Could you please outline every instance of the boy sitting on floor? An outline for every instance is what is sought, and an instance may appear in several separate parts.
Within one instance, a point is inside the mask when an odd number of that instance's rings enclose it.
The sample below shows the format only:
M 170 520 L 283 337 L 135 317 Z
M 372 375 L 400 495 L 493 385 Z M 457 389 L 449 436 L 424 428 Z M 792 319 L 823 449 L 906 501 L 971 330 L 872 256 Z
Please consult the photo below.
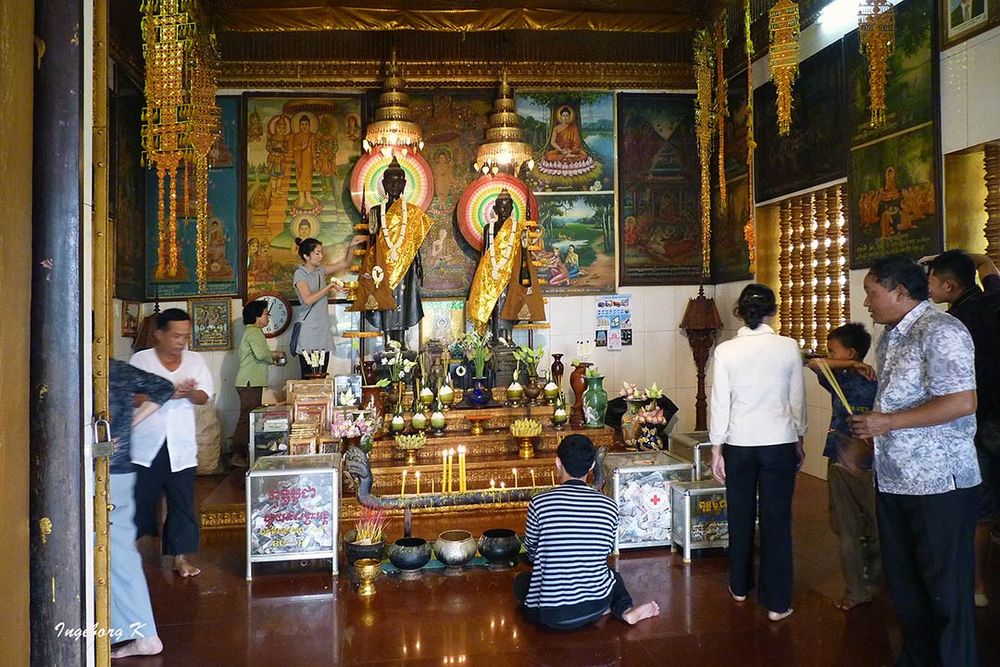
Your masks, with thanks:
M 595 465 L 596 453 L 591 439 L 575 433 L 563 439 L 558 447 L 556 464 L 560 485 L 533 498 L 528 507 L 524 544 L 533 568 L 532 572 L 518 574 L 514 581 L 514 592 L 528 620 L 554 629 L 572 630 L 593 622 L 609 612 L 630 625 L 659 614 L 659 607 L 654 600 L 635 607 L 619 573 L 609 569 L 607 560 L 613 546 L 618 523 L 618 507 L 614 501 L 588 485 L 584 479 Z
M 878 589 L 881 572 L 879 543 L 875 512 L 875 489 L 872 476 L 872 443 L 851 438 L 847 410 L 820 368 L 820 359 L 811 359 L 807 364 L 818 376 L 820 384 L 831 393 L 832 409 L 831 423 L 824 450 L 824 456 L 828 457 L 828 472 L 829 516 L 831 528 L 838 538 L 842 573 L 845 581 L 845 593 L 835 606 L 842 610 L 870 602 Z M 873 368 L 862 362 L 870 347 L 871 337 L 862 324 L 850 323 L 833 329 L 828 336 L 828 356 L 824 361 L 831 370 L 851 408 L 855 413 L 872 410 L 877 386 Z

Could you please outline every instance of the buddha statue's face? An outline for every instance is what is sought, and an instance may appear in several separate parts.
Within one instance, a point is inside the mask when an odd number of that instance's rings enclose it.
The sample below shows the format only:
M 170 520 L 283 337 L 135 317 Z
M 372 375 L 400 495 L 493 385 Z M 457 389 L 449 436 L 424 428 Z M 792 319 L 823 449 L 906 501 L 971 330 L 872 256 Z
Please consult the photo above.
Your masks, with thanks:
M 405 187 L 405 174 L 402 170 L 388 169 L 384 173 L 382 182 L 384 190 L 389 198 L 394 200 L 400 197 Z
M 494 212 L 496 213 L 498 222 L 506 221 L 512 215 L 513 209 L 513 198 L 498 196 L 494 203 Z

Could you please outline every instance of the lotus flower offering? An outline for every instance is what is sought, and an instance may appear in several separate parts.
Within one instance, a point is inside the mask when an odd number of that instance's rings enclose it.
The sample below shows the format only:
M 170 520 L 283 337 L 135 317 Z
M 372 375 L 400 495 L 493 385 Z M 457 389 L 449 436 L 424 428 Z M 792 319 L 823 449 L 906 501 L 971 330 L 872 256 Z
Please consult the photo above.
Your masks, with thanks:
M 534 440 L 542 433 L 542 427 L 540 423 L 533 419 L 522 418 L 514 421 L 510 427 L 511 434 L 516 438 L 519 444 L 519 456 L 526 459 L 534 457 Z
M 425 434 L 420 433 L 409 435 L 397 435 L 395 438 L 396 447 L 403 451 L 406 456 L 406 461 L 407 465 L 416 465 L 416 453 L 425 446 L 427 441 Z

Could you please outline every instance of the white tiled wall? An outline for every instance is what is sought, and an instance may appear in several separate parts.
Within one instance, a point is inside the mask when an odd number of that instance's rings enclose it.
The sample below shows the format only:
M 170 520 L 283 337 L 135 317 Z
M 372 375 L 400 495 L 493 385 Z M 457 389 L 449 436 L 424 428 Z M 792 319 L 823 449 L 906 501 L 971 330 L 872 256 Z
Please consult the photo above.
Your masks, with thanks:
M 1000 28 L 994 28 L 941 53 L 941 111 L 943 152 L 948 153 L 1000 138 L 1000 114 L 996 114 L 996 101 L 1000 96 L 1000 78 L 997 74 L 997 65 L 1000 61 Z

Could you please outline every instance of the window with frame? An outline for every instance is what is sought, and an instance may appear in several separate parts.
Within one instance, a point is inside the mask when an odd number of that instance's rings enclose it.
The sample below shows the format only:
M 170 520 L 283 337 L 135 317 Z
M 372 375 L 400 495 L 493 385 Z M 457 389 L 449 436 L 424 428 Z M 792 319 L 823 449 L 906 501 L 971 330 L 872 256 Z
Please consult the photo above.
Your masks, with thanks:
M 848 231 L 844 211 L 846 195 L 846 185 L 838 184 L 779 201 L 779 303 L 780 333 L 797 340 L 802 348 L 822 353 L 826 351 L 826 339 L 829 331 L 849 321 Z

